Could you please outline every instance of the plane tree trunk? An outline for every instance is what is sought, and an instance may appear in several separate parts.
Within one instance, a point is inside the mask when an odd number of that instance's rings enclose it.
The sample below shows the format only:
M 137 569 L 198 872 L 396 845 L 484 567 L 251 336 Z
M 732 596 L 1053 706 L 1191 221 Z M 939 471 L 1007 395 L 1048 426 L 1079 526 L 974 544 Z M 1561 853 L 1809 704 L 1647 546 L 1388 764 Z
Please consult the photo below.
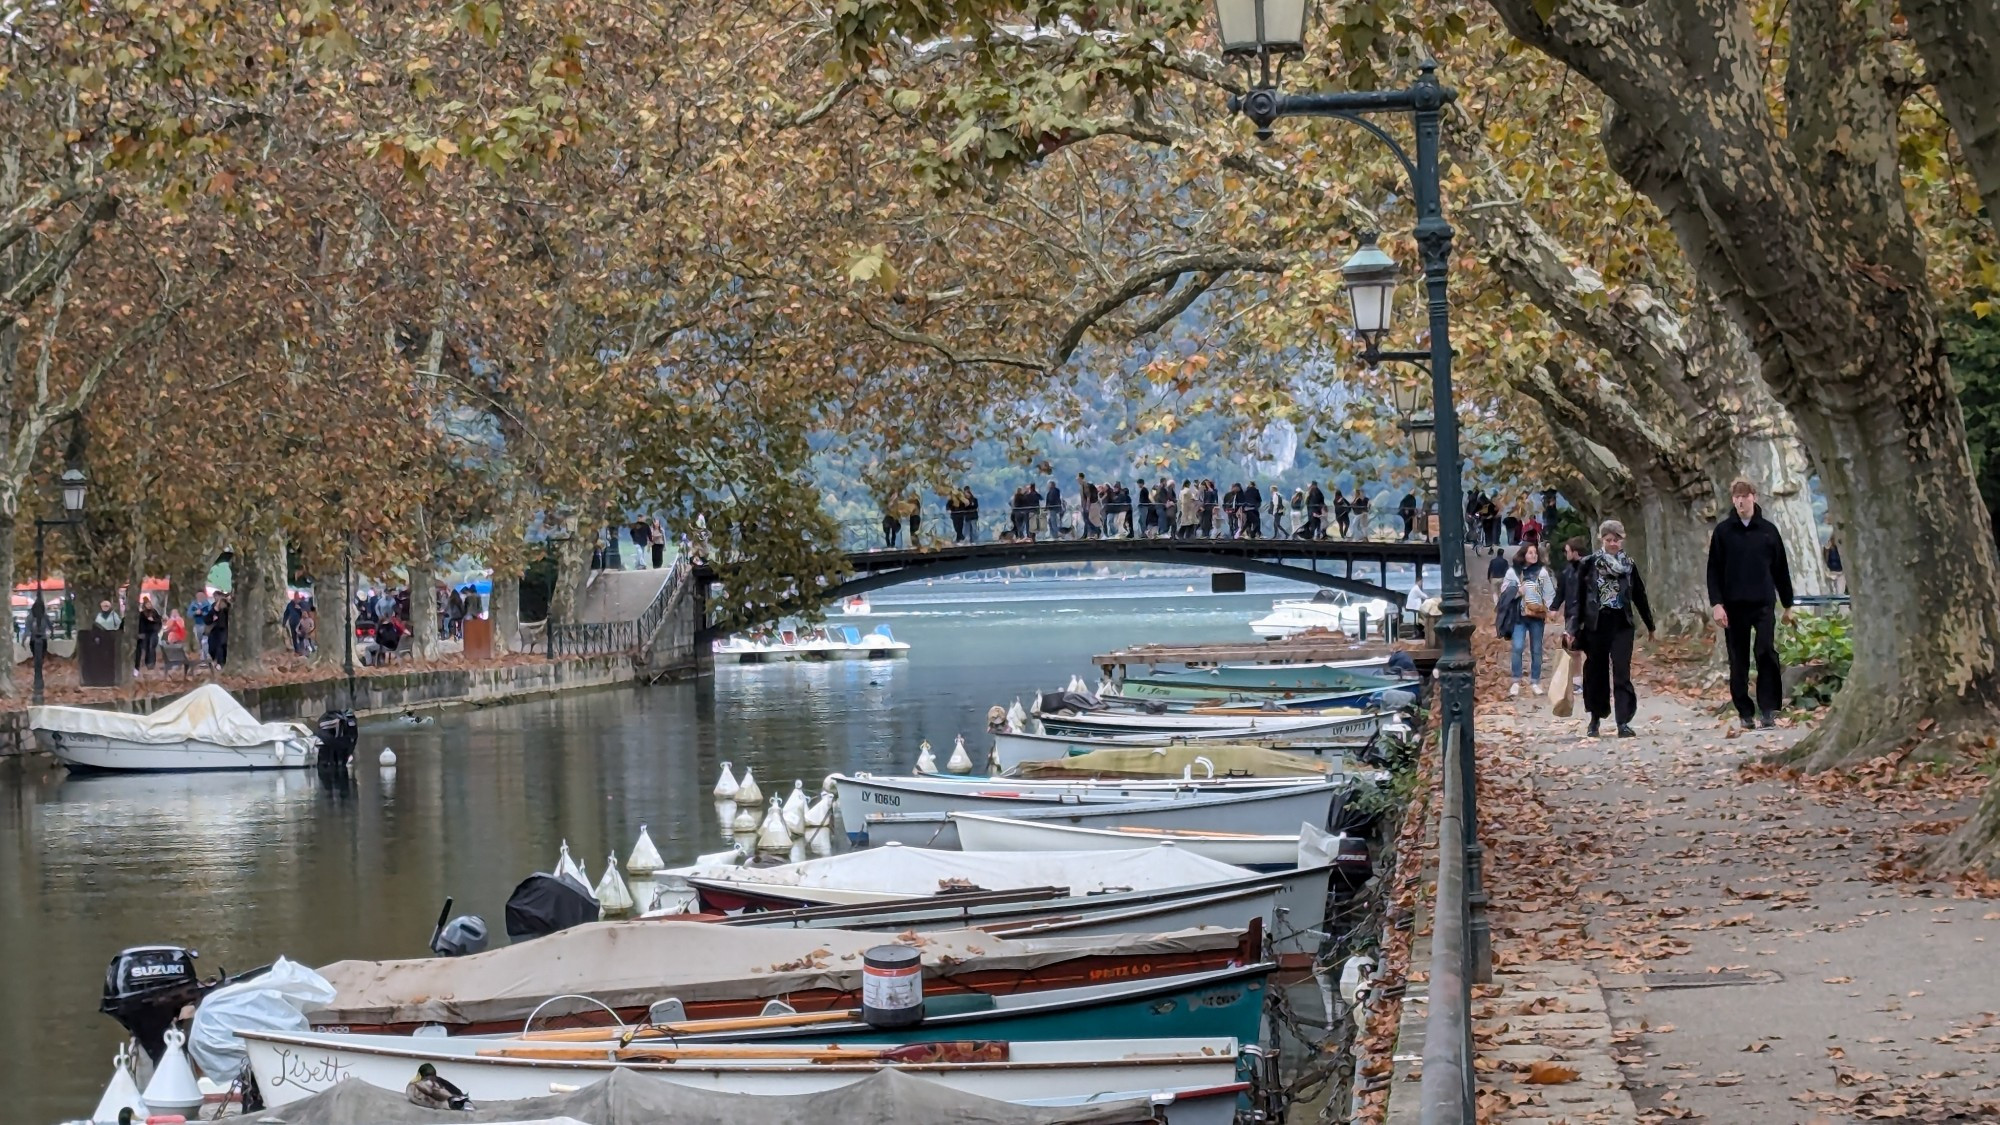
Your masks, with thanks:
M 1561 61 L 1598 87 L 1613 104 L 1603 137 L 1615 168 L 1664 212 L 1703 283 L 1722 298 L 1759 357 L 1762 376 L 1793 417 L 1819 471 L 1839 529 L 1853 600 L 1854 664 L 1844 692 L 1794 755 L 1813 769 L 1836 766 L 1907 746 L 1936 755 L 1985 738 L 2000 721 L 2000 563 L 1977 491 L 1919 238 L 1904 204 L 1898 157 L 1898 100 L 1888 58 L 1891 9 L 1833 0 L 1792 0 L 1782 127 L 1767 96 L 1757 32 L 1736 7 L 1693 0 L 1643 0 L 1631 5 L 1490 0 L 1517 37 Z M 1991 797 L 1936 858 L 2000 869 L 1995 847 L 2000 801 Z

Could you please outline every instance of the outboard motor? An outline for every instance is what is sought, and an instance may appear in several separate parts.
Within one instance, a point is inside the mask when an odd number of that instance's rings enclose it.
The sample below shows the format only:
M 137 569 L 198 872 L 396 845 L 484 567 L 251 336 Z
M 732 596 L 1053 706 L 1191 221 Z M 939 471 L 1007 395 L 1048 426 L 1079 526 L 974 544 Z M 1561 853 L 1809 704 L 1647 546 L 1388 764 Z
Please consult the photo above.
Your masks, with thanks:
M 358 741 L 358 725 L 353 710 L 328 710 L 322 714 L 317 723 L 317 739 L 319 746 L 317 762 L 320 768 L 330 770 L 346 770 L 353 757 Z
M 198 1001 L 220 983 L 220 978 L 204 984 L 197 976 L 194 951 L 175 946 L 156 945 L 128 948 L 111 959 L 99 1009 L 123 1025 L 157 1065 L 165 1050 L 164 1032 L 177 1020 L 183 1008 Z
M 488 947 L 489 936 L 486 924 L 481 917 L 473 915 L 463 915 L 453 919 L 439 930 L 432 943 L 431 950 L 440 957 L 452 957 L 465 956 L 482 952 Z

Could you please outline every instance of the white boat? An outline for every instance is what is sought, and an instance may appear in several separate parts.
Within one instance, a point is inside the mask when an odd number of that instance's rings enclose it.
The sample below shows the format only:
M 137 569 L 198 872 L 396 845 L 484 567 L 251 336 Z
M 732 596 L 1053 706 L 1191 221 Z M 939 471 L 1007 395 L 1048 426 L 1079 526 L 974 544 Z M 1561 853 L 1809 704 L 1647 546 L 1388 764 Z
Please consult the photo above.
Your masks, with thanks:
M 219 685 L 205 684 L 153 712 L 143 715 L 85 707 L 31 706 L 28 720 L 42 747 L 74 771 L 149 772 L 215 770 L 298 769 L 315 763 L 318 745 L 314 732 L 299 722 L 260 722 Z
M 1071 896 L 1095 895 L 1109 890 L 1146 891 L 1223 882 L 1250 876 L 1250 872 L 1173 847 L 1141 844 L 1125 852 L 1046 852 L 1027 857 L 1016 852 L 990 853 L 947 851 L 892 845 L 804 862 L 764 868 L 731 867 L 699 868 L 681 873 L 694 886 L 774 896 L 802 904 L 856 904 L 902 900 L 973 888 L 991 891 L 1046 887 L 1066 888 Z
M 1218 736 L 1247 741 L 1269 736 L 1298 737 L 1354 730 L 1375 717 L 1365 714 L 1320 715 L 1292 713 L 1205 715 L 1186 713 L 1097 712 L 1037 715 L 1046 735 L 1080 735 L 1098 737 L 1133 735 L 1155 738 Z
M 868 660 L 906 657 L 911 645 L 895 638 L 888 624 L 879 624 L 865 633 L 855 626 L 825 626 L 803 631 L 787 628 L 774 632 L 760 632 L 748 636 L 737 634 L 713 643 L 713 651 L 718 661 L 729 663 L 763 663 L 797 661 Z
M 1230 1125 L 1238 1100 L 1249 1084 L 1241 1081 L 1211 1088 L 1116 1091 L 1066 1097 L 1021 1099 L 1010 1104 L 957 1092 L 927 1078 L 887 1067 L 848 1086 L 810 1094 L 750 1096 L 700 1089 L 625 1070 L 616 1070 L 588 1088 L 526 1100 L 482 1100 L 476 1104 L 480 1121 L 506 1121 L 521 1125 L 578 1125 L 589 1122 L 703 1123 L 707 1125 L 789 1125 L 793 1123 L 865 1123 L 869 1125 L 937 1125 L 941 1122 L 1007 1122 L 1013 1125 L 1125 1125 L 1132 1122 L 1161 1122 L 1167 1125 Z M 384 1090 L 364 1082 L 352 1082 L 289 1104 L 279 1112 L 290 1125 L 344 1125 L 411 1120 L 450 1121 L 454 1115 L 435 1116 L 412 1108 L 404 1089 Z M 242 1120 L 270 1120 L 252 1113 Z
M 853 595 L 843 600 L 841 604 L 841 612 L 847 616 L 864 616 L 872 614 L 872 606 L 866 595 Z
M 1004 814 L 1065 805 L 1144 802 L 1206 794 L 1260 791 L 1299 785 L 1305 778 L 1150 779 L 1102 781 L 1062 779 L 1038 781 L 1003 777 L 967 778 L 912 776 L 879 777 L 862 772 L 855 775 L 833 774 L 843 823 L 852 843 L 868 844 L 865 824 L 870 816 L 882 813 L 909 814 L 940 814 L 952 811 L 984 811 Z
M 242 1031 L 251 1069 L 268 1106 L 289 1105 L 351 1078 L 388 1090 L 401 1090 L 425 1062 L 477 1103 L 545 1096 L 562 1088 L 586 1086 L 623 1070 L 697 1088 L 753 1095 L 803 1094 L 849 1086 L 885 1069 L 926 1078 L 950 1089 L 1004 1101 L 1105 1097 L 1136 1090 L 1191 1090 L 1236 1083 L 1238 1044 L 1234 1039 L 1089 1040 L 1007 1043 L 1004 1061 L 900 1062 L 865 1058 L 873 1049 L 852 1049 L 829 1057 L 826 1047 L 784 1044 L 682 1048 L 649 1044 L 626 1049 L 625 1057 L 614 1059 L 604 1047 L 535 1040 L 298 1032 Z M 710 1057 L 726 1050 L 741 1052 L 737 1058 Z M 648 1054 L 667 1061 L 641 1061 Z
M 1312 629 L 1322 629 L 1358 638 L 1363 636 L 1364 617 L 1367 627 L 1372 628 L 1396 611 L 1385 599 L 1360 599 L 1344 592 L 1322 590 L 1309 599 L 1285 599 L 1274 602 L 1270 613 L 1250 622 L 1250 628 L 1258 636 L 1268 638 L 1285 638 Z
M 1346 719 L 1299 734 L 1258 735 L 1255 731 L 1243 736 L 1231 731 L 1198 733 L 1170 738 L 1158 735 L 1127 735 L 1103 737 L 1026 734 L 996 731 L 990 757 L 1005 772 L 1016 770 L 1025 763 L 1051 761 L 1098 749 L 1161 747 L 1177 745 L 1214 743 L 1223 746 L 1251 743 L 1266 745 L 1300 755 L 1310 769 L 1312 765 L 1365 746 L 1383 725 L 1384 716 L 1373 714 Z
M 1201 856 L 1245 868 L 1272 870 L 1287 867 L 1296 861 L 1302 832 L 1314 827 L 1303 823 L 1301 832 L 1271 835 L 1150 828 L 1101 829 L 1044 821 L 973 813 L 951 814 L 963 846 L 971 850 L 1028 852 L 1051 850 L 1125 850 L 1148 843 L 1170 843 Z

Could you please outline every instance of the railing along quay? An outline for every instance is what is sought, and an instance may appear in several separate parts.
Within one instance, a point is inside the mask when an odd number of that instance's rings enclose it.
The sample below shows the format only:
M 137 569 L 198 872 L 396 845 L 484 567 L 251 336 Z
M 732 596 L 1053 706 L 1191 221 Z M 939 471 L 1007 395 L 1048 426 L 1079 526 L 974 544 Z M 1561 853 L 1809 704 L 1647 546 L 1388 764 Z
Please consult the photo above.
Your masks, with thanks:
M 1454 722 L 1440 732 L 1442 803 L 1437 831 L 1438 849 L 1436 894 L 1431 941 L 1428 1010 L 1425 1028 L 1420 1100 L 1422 1125 L 1474 1125 L 1477 1075 L 1470 1008 L 1472 983 L 1491 974 L 1475 939 L 1467 843 L 1474 828 L 1469 822 L 1466 772 L 1459 728 Z

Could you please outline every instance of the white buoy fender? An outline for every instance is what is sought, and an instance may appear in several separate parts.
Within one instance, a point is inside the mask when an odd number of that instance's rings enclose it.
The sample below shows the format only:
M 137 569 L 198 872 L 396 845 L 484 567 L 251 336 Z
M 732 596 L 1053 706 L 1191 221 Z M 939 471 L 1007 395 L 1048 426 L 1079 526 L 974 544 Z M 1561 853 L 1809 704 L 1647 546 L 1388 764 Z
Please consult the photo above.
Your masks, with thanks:
M 164 1115 L 176 1113 L 192 1118 L 202 1105 L 204 1099 L 184 1050 L 185 1037 L 178 1028 L 169 1028 L 165 1034 L 165 1050 L 141 1097 L 151 1115 Z
M 774 803 L 768 810 L 757 835 L 756 845 L 759 851 L 780 852 L 789 851 L 792 844 L 792 836 L 785 826 L 780 806 Z
M 754 778 L 754 769 L 746 768 L 735 798 L 738 805 L 754 807 L 763 804 L 764 797 Z
M 645 876 L 662 869 L 665 865 L 659 852 L 650 837 L 646 825 L 642 824 L 633 849 L 626 863 L 626 870 L 634 875 Z
M 592 885 L 584 868 L 573 859 L 564 839 L 560 844 L 559 857 L 553 874 L 560 878 L 566 877 L 572 880 L 579 890 L 590 893 Z
M 973 763 L 967 751 L 962 734 L 956 737 L 954 749 L 946 765 L 948 771 L 957 774 L 965 774 L 970 772 L 973 767 Z
M 739 808 L 730 825 L 732 834 L 739 835 L 754 834 L 758 828 L 758 821 L 754 813 L 746 808 Z
M 385 747 L 378 757 L 379 764 L 384 767 L 394 767 L 397 763 L 397 755 L 391 748 Z
M 134 1076 L 129 1045 L 121 1043 L 114 1057 L 114 1071 L 90 1120 L 95 1125 L 118 1122 L 120 1109 L 131 1109 L 135 1117 L 143 1119 L 147 1110 Z
M 596 886 L 595 895 L 604 914 L 615 915 L 627 913 L 633 908 L 634 900 L 630 891 L 619 874 L 615 852 L 608 856 L 606 871 Z
M 834 798 L 830 792 L 824 792 L 805 809 L 803 821 L 807 829 L 826 828 L 831 822 Z
M 920 754 L 916 765 L 915 772 L 920 775 L 935 775 L 940 772 L 927 740 L 920 744 Z
M 714 798 L 719 801 L 736 800 L 739 790 L 739 784 L 731 772 L 731 763 L 724 761 L 721 766 L 720 777 L 712 791 Z
M 805 827 L 804 817 L 808 804 L 801 781 L 795 780 L 793 789 L 783 802 L 782 815 L 786 828 L 795 837 L 803 834 Z

